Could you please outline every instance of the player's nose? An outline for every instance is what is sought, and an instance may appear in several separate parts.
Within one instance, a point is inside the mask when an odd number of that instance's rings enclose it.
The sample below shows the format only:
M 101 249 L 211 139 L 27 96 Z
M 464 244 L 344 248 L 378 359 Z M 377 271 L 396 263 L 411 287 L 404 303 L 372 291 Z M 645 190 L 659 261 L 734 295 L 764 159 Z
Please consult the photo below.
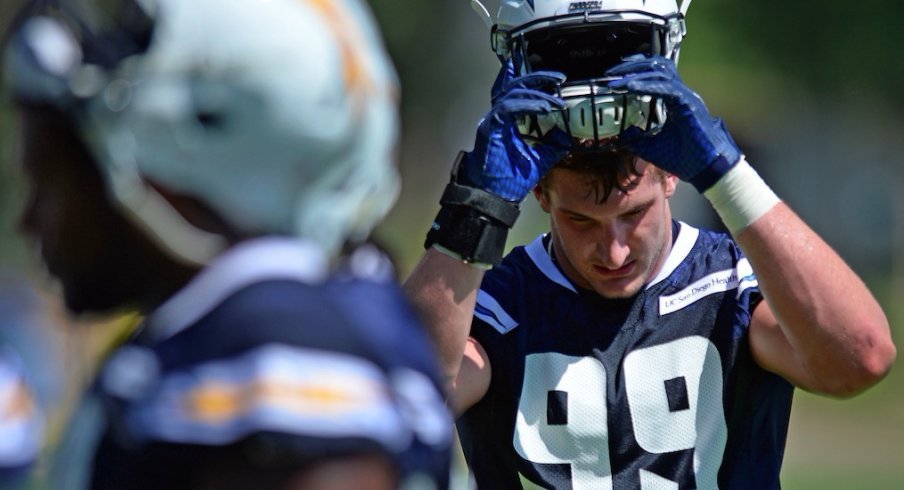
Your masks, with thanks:
M 624 265 L 628 258 L 630 251 L 626 238 L 618 227 L 603 228 L 597 239 L 596 248 L 598 258 L 602 266 L 611 269 L 618 269 Z

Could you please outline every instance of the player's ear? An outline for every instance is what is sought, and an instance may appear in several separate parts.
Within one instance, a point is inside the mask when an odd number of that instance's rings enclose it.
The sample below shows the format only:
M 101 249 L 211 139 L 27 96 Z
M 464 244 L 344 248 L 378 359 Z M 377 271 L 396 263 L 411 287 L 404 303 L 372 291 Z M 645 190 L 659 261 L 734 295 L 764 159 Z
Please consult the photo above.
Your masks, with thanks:
M 550 212 L 550 208 L 548 196 L 541 184 L 537 184 L 534 188 L 532 192 L 544 212 L 548 213 Z
M 668 199 L 672 197 L 676 191 L 679 179 L 676 175 L 663 171 L 663 183 L 665 194 L 665 198 Z

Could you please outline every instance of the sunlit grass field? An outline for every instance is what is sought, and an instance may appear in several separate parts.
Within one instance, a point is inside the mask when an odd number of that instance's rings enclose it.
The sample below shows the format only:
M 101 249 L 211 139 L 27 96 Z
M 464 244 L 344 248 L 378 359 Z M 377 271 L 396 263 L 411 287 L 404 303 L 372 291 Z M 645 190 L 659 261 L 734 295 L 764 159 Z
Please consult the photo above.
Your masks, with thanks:
M 898 366 L 879 386 L 853 400 L 837 401 L 800 392 L 796 393 L 782 479 L 783 488 L 794 490 L 833 490 L 837 489 L 904 490 L 904 374 L 899 356 Z M 901 337 L 897 336 L 899 351 L 901 351 Z

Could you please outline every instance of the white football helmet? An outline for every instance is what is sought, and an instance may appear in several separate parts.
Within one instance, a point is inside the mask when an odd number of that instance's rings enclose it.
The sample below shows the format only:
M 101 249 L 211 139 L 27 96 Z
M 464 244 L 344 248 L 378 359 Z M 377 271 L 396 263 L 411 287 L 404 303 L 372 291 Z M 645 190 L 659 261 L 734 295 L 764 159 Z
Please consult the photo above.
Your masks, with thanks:
M 676 0 L 603 0 L 581 1 L 559 0 L 502 0 L 496 22 L 491 31 L 492 47 L 502 61 L 513 59 L 517 75 L 544 70 L 564 73 L 568 79 L 557 88 L 558 95 L 566 101 L 566 108 L 562 111 L 543 116 L 531 116 L 520 119 L 519 127 L 525 136 L 540 137 L 555 125 L 566 131 L 576 140 L 584 140 L 574 149 L 585 149 L 587 140 L 598 144 L 612 138 L 628 127 L 636 126 L 653 131 L 665 121 L 665 111 L 660 99 L 610 90 L 606 84 L 613 79 L 604 76 L 605 71 L 632 54 L 660 55 L 677 61 L 681 43 L 686 32 L 684 17 L 691 0 L 683 0 L 680 7 Z
M 104 173 L 112 194 L 160 244 L 187 262 L 205 263 L 225 247 L 224 239 L 189 224 L 155 188 L 192 196 L 205 203 L 240 234 L 298 234 L 318 241 L 328 253 L 335 253 L 346 240 L 364 239 L 395 202 L 399 188 L 395 157 L 398 128 L 398 79 L 369 10 L 361 0 L 41 0 L 32 16 L 21 21 L 6 53 L 6 75 L 17 98 L 53 104 L 72 117 Z

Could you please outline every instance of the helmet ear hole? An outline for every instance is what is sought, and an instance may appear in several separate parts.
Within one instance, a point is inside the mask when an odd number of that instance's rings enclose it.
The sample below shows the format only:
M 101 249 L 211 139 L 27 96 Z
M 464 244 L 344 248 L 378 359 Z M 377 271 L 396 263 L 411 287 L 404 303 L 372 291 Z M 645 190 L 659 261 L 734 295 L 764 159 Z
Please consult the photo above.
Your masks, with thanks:
M 224 118 L 222 114 L 214 112 L 200 111 L 195 114 L 195 117 L 204 129 L 221 129 L 224 125 Z

